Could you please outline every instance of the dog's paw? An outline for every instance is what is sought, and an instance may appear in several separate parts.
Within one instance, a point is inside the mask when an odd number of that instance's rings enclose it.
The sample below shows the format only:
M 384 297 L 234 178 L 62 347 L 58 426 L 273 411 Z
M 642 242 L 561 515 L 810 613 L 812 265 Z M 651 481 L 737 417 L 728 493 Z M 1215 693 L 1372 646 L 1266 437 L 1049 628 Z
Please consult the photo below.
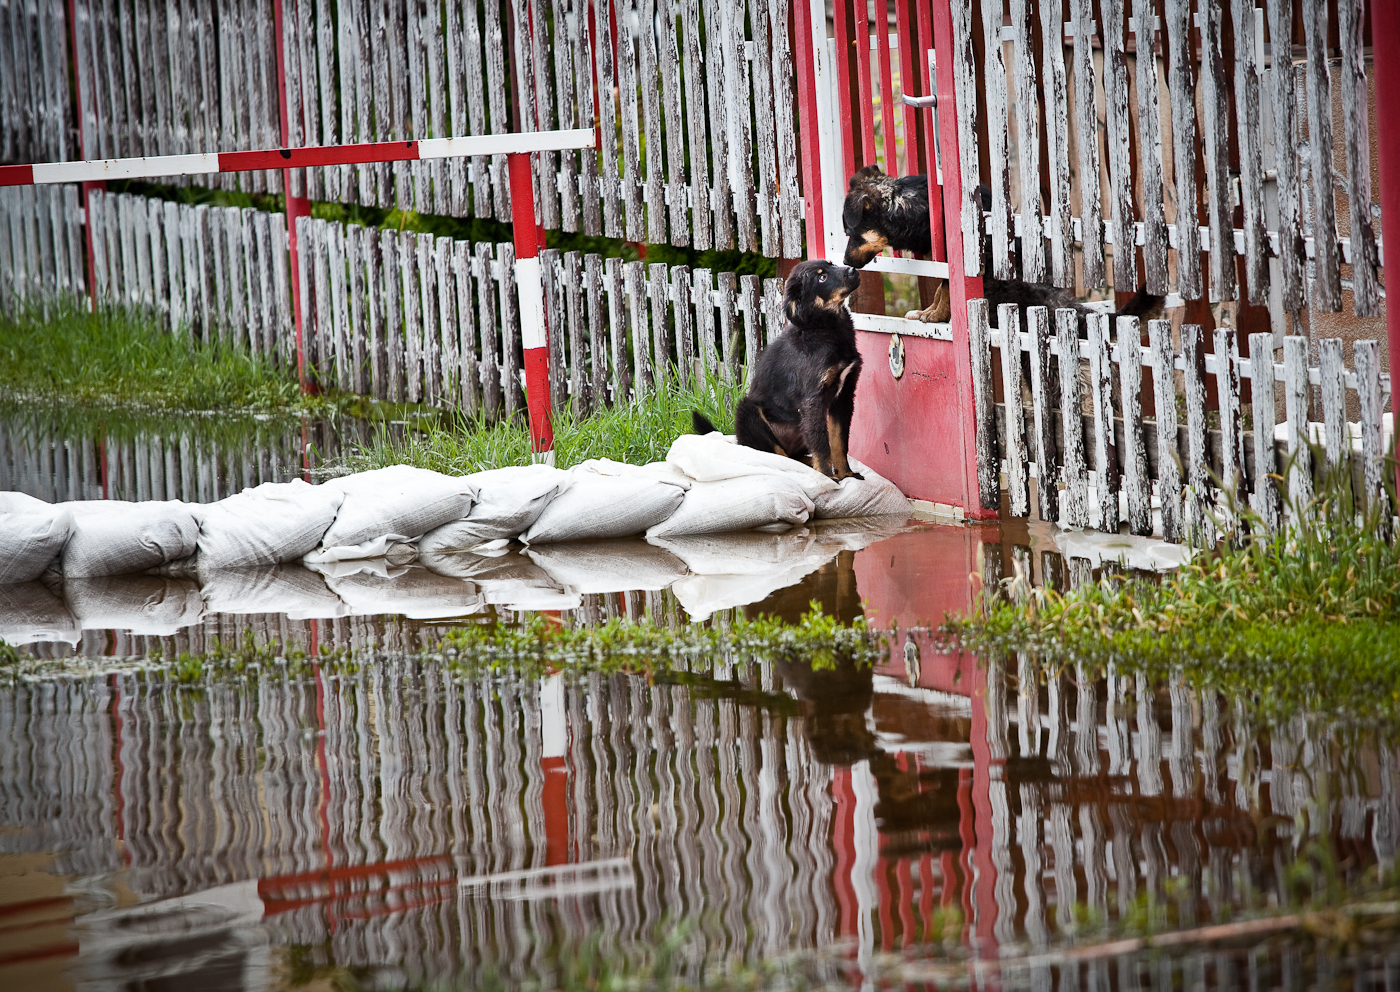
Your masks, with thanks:
M 951 310 L 946 302 L 937 302 L 924 310 L 907 312 L 905 318 L 911 320 L 918 320 L 925 323 L 944 323 L 949 321 L 951 317 Z

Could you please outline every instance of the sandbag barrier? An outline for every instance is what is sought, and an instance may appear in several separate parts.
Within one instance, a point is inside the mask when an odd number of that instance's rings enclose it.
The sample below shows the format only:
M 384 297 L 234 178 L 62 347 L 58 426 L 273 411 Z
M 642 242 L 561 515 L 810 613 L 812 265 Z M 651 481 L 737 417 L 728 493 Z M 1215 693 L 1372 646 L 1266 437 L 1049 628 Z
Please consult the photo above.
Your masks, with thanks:
M 854 529 L 857 536 L 884 533 L 908 519 L 909 503 L 891 483 L 858 464 L 865 478 L 835 482 L 800 462 L 738 446 L 720 434 L 677 438 L 664 461 L 640 466 L 595 459 L 566 471 L 543 465 L 502 468 L 459 478 L 403 465 L 345 476 L 315 486 L 306 482 L 264 483 L 211 504 L 98 500 L 52 504 L 18 493 L 0 493 L 0 597 L 17 600 L 0 612 L 17 619 L 0 631 L 10 643 L 67 639 L 86 628 L 113 626 L 149 633 L 170 633 L 208 613 L 283 613 L 292 618 L 398 613 L 417 619 L 465 615 L 495 604 L 526 610 L 577 608 L 583 593 L 673 588 L 694 619 L 749 599 L 757 586 L 781 588 L 825 562 L 806 553 L 807 532 L 797 542 L 782 536 L 816 519 L 884 519 L 886 529 Z M 46 601 L 46 620 L 24 603 L 56 580 L 63 584 L 63 610 Z M 113 582 L 114 577 L 146 578 L 151 589 L 132 581 Z M 739 539 L 715 551 L 719 534 Z

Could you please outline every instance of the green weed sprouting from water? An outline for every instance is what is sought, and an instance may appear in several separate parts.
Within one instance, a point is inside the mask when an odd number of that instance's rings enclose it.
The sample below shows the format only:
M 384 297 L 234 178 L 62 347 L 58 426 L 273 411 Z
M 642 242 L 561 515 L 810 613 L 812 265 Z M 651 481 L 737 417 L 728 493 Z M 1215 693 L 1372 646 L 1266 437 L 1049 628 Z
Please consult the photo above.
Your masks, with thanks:
M 229 345 L 194 343 L 185 332 L 173 334 L 161 326 L 159 316 L 142 308 L 104 307 L 93 313 L 84 299 L 57 297 L 13 315 L 0 316 L 0 398 L 33 406 L 138 411 L 193 411 L 258 414 L 277 413 L 320 415 L 336 409 L 337 399 L 303 396 L 292 371 L 280 369 L 265 359 Z
M 1220 689 L 1271 716 L 1307 710 L 1342 715 L 1361 723 L 1400 719 L 1400 544 L 1389 538 L 1389 522 L 1379 510 L 1358 511 L 1353 505 L 1348 478 L 1327 478 L 1296 524 L 1269 534 L 1250 510 L 1234 507 L 1239 526 L 1218 548 L 1159 580 L 1110 578 L 1064 592 L 1046 588 L 1032 589 L 1013 576 L 1010 590 L 989 590 L 978 614 L 946 621 L 942 630 L 961 646 L 983 653 L 1029 652 L 1051 671 L 1076 663 L 1093 676 L 1112 666 L 1163 680 L 1182 680 L 1195 687 Z
M 555 464 L 564 468 L 592 458 L 607 458 L 637 464 L 663 460 L 674 438 L 691 431 L 691 410 L 700 410 L 723 431 L 732 428 L 732 410 L 744 391 L 741 383 L 731 383 L 717 377 L 707 377 L 685 387 L 668 378 L 643 399 L 613 407 L 585 418 L 576 416 L 571 407 L 554 412 Z M 479 419 L 444 420 L 397 438 L 382 426 L 374 442 L 348 455 L 343 461 L 350 470 L 373 469 L 395 464 L 409 464 L 450 474 L 466 474 L 502 466 L 530 464 L 532 456 L 527 424 L 517 419 L 489 424 Z

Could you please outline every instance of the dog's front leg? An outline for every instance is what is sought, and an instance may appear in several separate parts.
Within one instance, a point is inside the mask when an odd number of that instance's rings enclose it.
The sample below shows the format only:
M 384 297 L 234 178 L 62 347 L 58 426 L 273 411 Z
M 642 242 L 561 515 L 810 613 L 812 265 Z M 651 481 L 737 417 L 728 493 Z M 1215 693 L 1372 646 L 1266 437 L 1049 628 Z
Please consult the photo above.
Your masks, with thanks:
M 813 455 L 814 468 L 839 481 L 852 476 L 861 477 L 850 469 L 847 453 L 850 423 L 853 412 L 855 387 L 861 365 L 860 359 L 847 364 L 832 366 L 822 375 L 820 393 L 804 412 L 802 425 L 804 437 Z
M 941 323 L 948 322 L 951 317 L 951 308 L 948 283 L 944 281 L 940 281 L 934 292 L 933 303 L 922 311 L 910 311 L 906 313 L 906 319 L 916 319 L 922 322 L 932 322 Z

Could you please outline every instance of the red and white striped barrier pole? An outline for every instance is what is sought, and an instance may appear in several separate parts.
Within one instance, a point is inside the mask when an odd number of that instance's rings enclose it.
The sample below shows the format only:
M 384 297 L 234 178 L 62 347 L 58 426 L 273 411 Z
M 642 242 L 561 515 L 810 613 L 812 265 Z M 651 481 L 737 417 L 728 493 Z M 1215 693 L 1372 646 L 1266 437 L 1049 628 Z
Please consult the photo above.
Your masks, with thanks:
M 537 459 L 553 463 L 553 440 L 549 386 L 549 356 L 547 319 L 545 311 L 539 252 L 545 245 L 545 231 L 535 221 L 533 182 L 529 155 L 523 152 L 507 155 L 516 259 L 516 277 L 531 445 Z

